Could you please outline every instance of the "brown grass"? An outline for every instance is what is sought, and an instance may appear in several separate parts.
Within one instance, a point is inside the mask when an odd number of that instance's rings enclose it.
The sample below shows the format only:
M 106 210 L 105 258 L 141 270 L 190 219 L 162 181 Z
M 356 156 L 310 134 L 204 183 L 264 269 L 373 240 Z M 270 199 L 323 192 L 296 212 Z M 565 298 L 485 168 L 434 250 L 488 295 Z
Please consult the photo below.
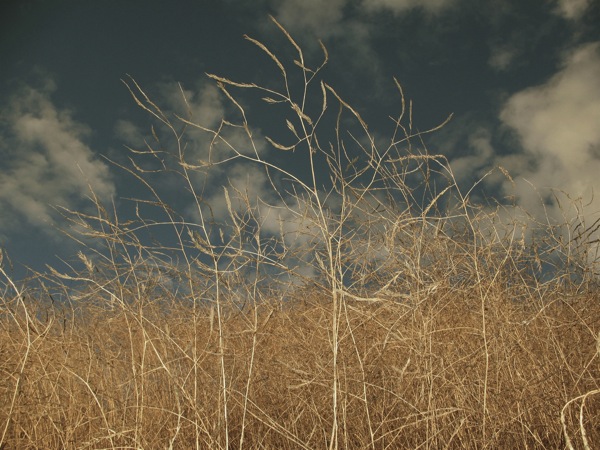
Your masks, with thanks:
M 0 333 L 1 404 L 0 424 L 9 424 L 2 443 L 5 449 L 52 448 L 224 448 L 224 420 L 228 420 L 229 447 L 238 448 L 242 438 L 246 448 L 325 448 L 330 444 L 332 367 L 330 299 L 305 291 L 300 298 L 266 302 L 242 310 L 225 308 L 223 322 L 228 404 L 228 418 L 223 417 L 218 334 L 210 308 L 192 308 L 177 302 L 155 304 L 138 299 L 128 306 L 111 311 L 80 304 L 65 308 L 28 300 L 5 300 Z M 345 302 L 341 312 L 338 365 L 340 422 L 339 448 L 564 448 L 565 440 L 560 420 L 562 407 L 571 399 L 598 389 L 600 374 L 597 338 L 600 332 L 600 298 L 592 294 L 563 297 L 558 291 L 537 302 L 514 301 L 510 290 L 495 287 L 485 307 L 487 353 L 482 336 L 482 320 L 477 292 L 440 290 L 431 295 L 402 302 Z M 600 396 L 590 396 L 580 412 L 581 402 L 574 402 L 565 413 L 567 428 L 575 448 L 582 448 L 581 429 L 586 430 L 590 449 L 600 445 Z M 482 430 L 484 413 L 487 426 Z

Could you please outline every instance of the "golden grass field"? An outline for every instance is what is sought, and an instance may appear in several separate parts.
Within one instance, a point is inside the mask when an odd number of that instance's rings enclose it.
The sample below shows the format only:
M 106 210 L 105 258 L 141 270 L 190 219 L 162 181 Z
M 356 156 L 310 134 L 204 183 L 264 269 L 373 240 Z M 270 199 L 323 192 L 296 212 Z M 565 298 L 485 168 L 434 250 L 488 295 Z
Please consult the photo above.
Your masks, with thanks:
M 2 449 L 149 448 L 224 448 L 227 441 L 229 448 L 326 448 L 331 444 L 333 367 L 330 298 L 308 290 L 292 298 L 267 300 L 244 309 L 224 308 L 221 326 L 222 346 L 213 309 L 180 304 L 176 298 L 154 302 L 138 299 L 111 310 L 87 305 L 61 304 L 4 298 L 0 335 Z M 565 429 L 575 448 L 584 448 L 583 429 L 590 449 L 600 444 L 599 348 L 600 302 L 597 293 L 570 295 L 556 290 L 541 298 L 513 300 L 515 292 L 498 282 L 493 285 L 482 310 L 478 290 L 455 291 L 441 285 L 433 294 L 417 294 L 405 302 L 384 301 L 373 303 L 347 301 L 340 309 L 337 370 L 338 448 L 565 448 Z

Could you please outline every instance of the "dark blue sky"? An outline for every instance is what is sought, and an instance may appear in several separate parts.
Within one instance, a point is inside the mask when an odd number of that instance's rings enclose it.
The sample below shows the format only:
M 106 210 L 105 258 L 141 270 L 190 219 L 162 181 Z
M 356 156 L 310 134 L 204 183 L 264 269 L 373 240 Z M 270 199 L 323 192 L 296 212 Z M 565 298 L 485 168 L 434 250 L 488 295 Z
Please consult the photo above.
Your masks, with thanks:
M 535 213 L 541 211 L 538 193 L 530 186 L 561 188 L 574 197 L 582 196 L 591 202 L 585 212 L 592 219 L 600 209 L 600 38 L 600 5 L 590 0 L 525 1 L 423 0 L 376 0 L 138 1 L 4 0 L 0 6 L 0 242 L 22 275 L 22 265 L 40 268 L 76 254 L 78 247 L 59 231 L 66 225 L 54 207 L 87 210 L 90 184 L 102 201 L 124 207 L 124 199 L 136 194 L 136 183 L 101 156 L 123 163 L 128 155 L 124 145 L 138 146 L 149 133 L 150 118 L 139 111 L 121 80 L 129 74 L 162 106 L 176 108 L 177 81 L 188 93 L 191 106 L 203 120 L 214 122 L 224 107 L 205 71 L 239 80 L 268 82 L 278 76 L 277 68 L 243 37 L 245 33 L 264 42 L 284 59 L 294 57 L 292 49 L 268 18 L 269 13 L 279 20 L 305 49 L 307 57 L 314 62 L 320 59 L 319 38 L 329 50 L 330 62 L 322 75 L 365 117 L 374 132 L 384 135 L 390 130 L 389 115 L 398 113 L 400 103 L 392 79 L 396 76 L 414 105 L 414 123 L 419 130 L 435 126 L 453 112 L 453 121 L 426 141 L 430 153 L 443 153 L 451 160 L 457 179 L 466 186 L 499 164 L 512 173 L 516 185 L 498 177 L 489 179 L 488 194 L 500 197 L 514 195 L 520 205 Z M 262 115 L 256 126 L 266 133 L 277 118 L 257 107 L 254 112 Z M 247 178 L 248 172 L 233 166 L 225 179 Z M 549 200 L 547 212 L 559 215 L 558 206 Z M 192 145 L 205 146 L 205 141 L 192 139 Z

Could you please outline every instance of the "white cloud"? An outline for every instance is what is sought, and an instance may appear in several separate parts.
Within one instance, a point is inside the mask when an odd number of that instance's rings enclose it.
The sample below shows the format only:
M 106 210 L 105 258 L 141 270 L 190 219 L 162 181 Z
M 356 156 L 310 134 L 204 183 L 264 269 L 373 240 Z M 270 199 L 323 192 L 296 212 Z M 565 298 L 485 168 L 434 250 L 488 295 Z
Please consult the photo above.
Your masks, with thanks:
M 600 163 L 594 156 L 592 149 L 600 143 L 600 53 L 600 43 L 584 45 L 573 51 L 565 60 L 564 67 L 545 84 L 524 90 L 512 96 L 506 103 L 501 113 L 501 120 L 517 132 L 526 151 L 530 152 L 539 159 L 540 167 L 538 171 L 546 183 L 550 185 L 559 181 L 581 193 L 586 189 L 586 184 L 597 177 L 592 175 L 586 180 L 581 178 L 583 174 L 593 175 L 589 171 L 590 167 Z
M 347 0 L 329 0 L 325 2 L 321 0 L 284 0 L 276 3 L 276 17 L 289 31 L 302 30 L 309 30 L 321 37 L 327 37 L 338 30 L 339 26 L 343 19 L 343 8 L 346 6 Z
M 317 39 L 323 40 L 326 46 L 331 40 L 337 40 L 337 47 L 336 58 L 338 62 L 345 54 L 349 55 L 348 60 L 343 62 L 353 71 L 359 71 L 369 70 L 371 78 L 379 77 L 381 63 L 373 50 L 370 39 L 371 25 L 361 17 L 370 11 L 360 11 L 360 17 L 352 18 L 344 11 L 352 7 L 350 0 L 332 0 L 325 2 L 321 0 L 273 0 L 274 16 L 300 44 L 309 60 L 309 67 L 321 62 L 322 52 Z M 310 58 L 313 54 L 318 55 L 316 59 Z
M 376 25 L 364 19 L 365 14 L 370 14 L 376 12 L 390 12 L 394 14 L 401 14 L 412 9 L 421 9 L 429 13 L 435 14 L 440 13 L 457 2 L 457 0 L 362 0 L 358 3 L 350 0 L 272 0 L 275 16 L 290 32 L 307 32 L 320 38 L 326 38 L 334 36 L 349 39 L 353 39 L 358 33 L 360 40 L 368 35 L 370 29 Z M 357 19 L 351 19 L 345 10 L 355 9 L 361 17 Z
M 140 148 L 144 146 L 145 137 L 141 131 L 139 127 L 132 122 L 128 120 L 121 119 L 116 122 L 115 128 L 115 133 L 116 137 L 124 142 L 128 145 L 135 147 L 140 147 Z
M 490 53 L 491 53 L 488 62 L 489 66 L 498 71 L 503 71 L 507 70 L 516 57 L 517 53 L 514 48 L 507 46 L 491 46 Z
M 591 0 L 558 0 L 555 10 L 554 9 L 555 13 L 567 19 L 574 20 L 580 19 L 581 17 L 586 11 L 588 7 L 591 3 Z
M 479 173 L 483 167 L 489 165 L 493 158 L 494 150 L 491 141 L 491 133 L 485 128 L 478 128 L 468 136 L 468 148 L 473 152 L 467 155 L 460 156 L 451 160 L 451 167 L 454 175 L 458 181 L 465 180 L 471 181 L 472 176 L 479 177 Z
M 363 3 L 364 7 L 368 10 L 387 10 L 397 14 L 399 14 L 411 9 L 420 8 L 431 13 L 438 13 L 456 1 L 454 0 L 364 0 Z
M 107 165 L 96 158 L 93 151 L 84 141 L 91 134 L 88 128 L 74 120 L 69 111 L 59 109 L 50 101 L 54 86 L 49 82 L 44 88 L 36 89 L 30 87 L 24 88 L 14 95 L 6 111 L 6 125 L 2 142 L 6 163 L 0 175 L 0 207 L 3 211 L 0 221 L 0 229 L 10 228 L 25 221 L 48 232 L 52 232 L 53 206 L 62 206 L 76 209 L 80 203 L 90 192 L 90 186 L 101 201 L 109 201 L 116 191 Z
M 202 161 L 218 162 L 239 154 L 263 153 L 266 147 L 266 142 L 259 130 L 252 130 L 252 140 L 242 127 L 225 124 L 220 128 L 223 119 L 235 124 L 241 124 L 241 117 L 239 113 L 229 102 L 216 86 L 212 83 L 200 84 L 194 89 L 181 89 L 177 83 L 167 83 L 160 86 L 159 91 L 159 104 L 165 104 L 165 112 L 173 112 L 200 127 L 189 126 L 185 134 L 186 160 L 189 164 L 195 165 Z M 199 127 L 216 131 L 220 127 L 219 138 L 215 138 L 213 133 L 207 132 Z
M 272 186 L 263 167 L 245 162 L 231 164 L 221 172 L 220 185 L 214 186 L 215 190 L 206 199 L 202 206 L 205 219 L 220 224 L 232 224 L 224 187 L 226 188 L 232 212 L 238 216 L 238 223 L 249 227 L 246 231 L 253 232 L 260 230 L 260 236 L 264 243 L 273 238 L 291 252 L 279 262 L 293 269 L 294 276 L 290 273 L 292 283 L 299 282 L 302 277 L 313 278 L 317 273 L 311 262 L 313 258 L 312 247 L 322 241 L 312 207 L 300 197 L 293 198 L 289 195 L 283 200 Z M 198 211 L 189 207 L 188 212 L 196 223 L 199 223 Z M 224 226 L 222 230 L 226 236 L 236 232 Z M 277 256 L 271 253 L 268 248 L 263 250 L 271 258 Z M 253 238 L 248 249 L 255 244 Z M 203 207 L 210 204 L 210 208 Z M 253 220 L 248 220 L 251 216 Z
M 142 125 L 126 120 L 117 120 L 114 130 L 116 137 L 136 150 L 146 150 L 146 145 L 164 152 L 160 158 L 165 158 L 168 152 L 172 159 L 162 161 L 169 165 L 174 163 L 176 169 L 181 169 L 179 151 L 183 154 L 183 161 L 189 165 L 188 174 L 196 188 L 200 190 L 204 196 L 211 195 L 227 183 L 227 166 L 218 164 L 226 160 L 232 165 L 234 160 L 240 157 L 262 155 L 268 150 L 267 143 L 260 130 L 251 128 L 251 137 L 241 125 L 242 116 L 215 84 L 204 80 L 199 82 L 192 88 L 187 88 L 176 82 L 158 83 L 152 92 L 145 92 L 161 111 L 158 115 L 162 115 L 169 121 L 180 137 L 176 138 L 168 127 L 155 119 L 152 130 L 148 124 Z M 139 156 L 134 158 L 138 166 L 151 170 L 157 170 L 155 158 Z M 162 176 L 157 181 L 155 187 L 168 190 L 176 188 L 173 177 Z M 195 206 L 191 205 L 186 211 L 193 214 Z M 153 110 L 156 106 L 148 106 Z
M 211 211 L 217 222 L 226 221 L 230 218 L 223 187 L 227 188 L 231 206 L 234 212 L 243 215 L 251 210 L 260 226 L 261 232 L 264 236 L 274 236 L 285 239 L 286 244 L 292 247 L 297 247 L 315 239 L 318 234 L 315 223 L 316 217 L 304 200 L 300 198 L 287 197 L 282 199 L 271 184 L 263 167 L 246 162 L 230 165 L 222 175 L 223 186 L 219 186 L 212 196 L 207 199 L 207 203 L 211 205 Z
M 258 167 L 247 163 L 231 165 L 221 179 L 222 183 L 214 193 L 207 201 L 211 205 L 212 211 L 217 221 L 225 220 L 229 215 L 223 187 L 227 187 L 229 193 L 232 209 L 239 213 L 245 211 L 248 207 L 255 208 L 259 198 L 268 201 L 272 198 L 267 188 L 267 178 L 265 172 Z M 244 204 L 247 199 L 249 205 Z
M 275 12 L 275 17 L 292 33 L 296 31 L 304 32 L 308 31 L 319 38 L 326 38 L 334 36 L 351 39 L 358 34 L 360 38 L 364 38 L 368 33 L 369 27 L 368 23 L 361 20 L 351 20 L 345 14 L 345 9 L 357 6 L 362 15 L 377 12 L 391 12 L 395 14 L 400 14 L 412 9 L 419 8 L 430 13 L 439 13 L 457 1 L 455 0 L 363 0 L 355 6 L 350 0 L 330 0 L 325 2 L 321 0 L 273 0 L 273 5 Z
M 219 90 L 214 83 L 200 83 L 193 89 L 181 87 L 179 83 L 171 82 L 173 83 L 164 83 L 159 86 L 159 93 L 160 97 L 171 110 L 195 123 L 208 128 L 215 128 L 224 116 L 225 110 L 223 99 Z
M 522 181 L 518 181 L 514 190 L 520 204 L 532 212 L 543 213 L 540 197 L 546 202 L 545 212 L 560 220 L 565 213 L 566 206 L 557 203 L 547 188 L 555 188 L 563 191 L 573 198 L 582 198 L 584 204 L 590 202 L 583 214 L 589 218 L 600 211 L 600 182 L 598 178 L 600 171 L 600 160 L 596 150 L 600 145 L 600 42 L 579 46 L 566 55 L 562 69 L 544 84 L 526 89 L 511 96 L 505 104 L 500 115 L 501 120 L 516 132 L 524 149 L 525 154 L 499 159 L 500 164 L 507 162 L 514 175 L 519 175 Z M 507 182 L 505 186 L 507 192 L 512 190 Z M 541 191 L 536 193 L 532 186 Z

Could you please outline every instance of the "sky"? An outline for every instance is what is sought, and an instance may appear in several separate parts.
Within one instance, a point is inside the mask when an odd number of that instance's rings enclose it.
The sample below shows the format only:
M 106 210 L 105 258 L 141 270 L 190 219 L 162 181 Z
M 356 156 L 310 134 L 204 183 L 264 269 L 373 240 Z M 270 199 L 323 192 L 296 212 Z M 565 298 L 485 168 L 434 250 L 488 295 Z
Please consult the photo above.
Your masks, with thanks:
M 92 211 L 90 193 L 125 217 L 132 214 L 130 198 L 142 195 L 138 182 L 117 164 L 127 164 L 130 148 L 141 148 L 150 135 L 151 118 L 139 109 L 122 80 L 135 80 L 153 100 L 170 112 L 193 110 L 195 120 L 214 127 L 231 108 L 206 73 L 212 73 L 235 80 L 275 83 L 280 71 L 244 34 L 256 38 L 291 61 L 295 51 L 268 17 L 278 20 L 305 50 L 306 58 L 316 65 L 322 58 L 321 39 L 330 56 L 322 77 L 369 122 L 372 132 L 384 134 L 390 131 L 389 115 L 396 115 L 401 107 L 394 76 L 413 105 L 413 125 L 422 131 L 436 126 L 452 114 L 452 121 L 426 139 L 429 153 L 446 155 L 461 186 L 469 186 L 494 167 L 503 166 L 513 177 L 491 176 L 481 186 L 498 199 L 510 198 L 529 211 L 559 217 L 564 209 L 551 194 L 553 187 L 588 205 L 580 214 L 591 224 L 600 210 L 600 4 L 590 0 L 500 0 L 487 2 L 470 0 L 257 0 L 249 1 L 163 0 L 3 0 L 0 5 L 0 246 L 10 258 L 15 276 L 73 259 L 80 245 L 62 232 L 68 225 L 59 210 Z M 233 164 L 204 180 L 217 215 L 227 213 L 220 184 L 224 180 L 265 197 L 266 175 L 252 167 Z M 255 131 L 261 152 L 276 152 L 261 136 L 271 133 L 279 117 L 258 107 L 248 111 L 260 116 Z M 200 159 L 207 157 L 208 140 L 191 132 L 189 154 Z M 167 175 L 154 181 L 177 203 L 179 189 Z M 293 163 L 295 170 L 308 170 L 304 165 Z M 189 103 L 182 102 L 182 90 Z

